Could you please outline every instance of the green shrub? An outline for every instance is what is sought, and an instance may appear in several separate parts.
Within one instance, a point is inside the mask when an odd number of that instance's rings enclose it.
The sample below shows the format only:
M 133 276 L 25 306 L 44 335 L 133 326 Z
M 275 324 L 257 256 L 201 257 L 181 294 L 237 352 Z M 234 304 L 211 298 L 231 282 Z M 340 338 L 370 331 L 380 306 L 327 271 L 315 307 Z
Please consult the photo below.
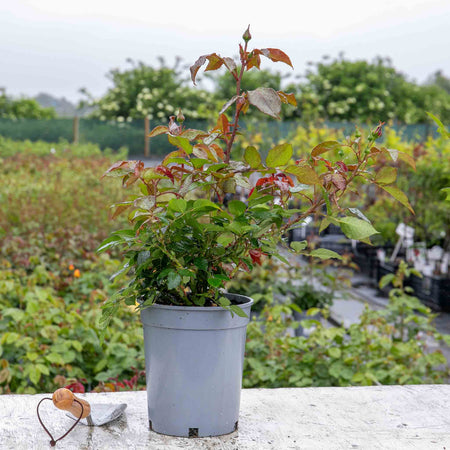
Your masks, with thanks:
M 316 326 L 309 337 L 290 337 L 289 328 L 295 326 L 295 322 L 288 318 L 290 311 L 289 305 L 267 305 L 263 312 L 263 320 L 254 320 L 248 325 L 246 354 L 243 383 L 244 387 L 274 388 L 285 387 L 374 385 L 442 383 L 447 382 L 450 374 L 446 359 L 440 350 L 431 351 L 430 340 L 450 342 L 450 336 L 438 333 L 433 323 L 435 315 L 416 298 L 410 295 L 400 282 L 395 289 L 391 291 L 389 305 L 384 309 L 373 311 L 366 306 L 358 322 L 348 327 L 325 327 L 317 320 L 305 320 L 300 323 L 305 327 Z
M 101 381 L 106 381 L 111 377 L 127 377 L 133 375 L 133 368 L 143 368 L 143 339 L 141 327 L 132 310 L 124 310 L 120 316 L 115 318 L 114 333 L 106 331 L 103 341 L 99 333 L 100 305 L 111 293 L 111 285 L 108 281 L 107 273 L 116 269 L 120 263 L 105 256 L 96 262 L 86 261 L 81 269 L 61 267 L 59 274 L 48 270 L 44 264 L 37 264 L 31 272 L 17 268 L 6 268 L 8 262 L 4 260 L 0 266 L 0 393 L 31 393 L 52 391 L 72 379 L 82 380 L 91 388 Z M 57 287 L 64 283 L 63 295 L 58 295 Z

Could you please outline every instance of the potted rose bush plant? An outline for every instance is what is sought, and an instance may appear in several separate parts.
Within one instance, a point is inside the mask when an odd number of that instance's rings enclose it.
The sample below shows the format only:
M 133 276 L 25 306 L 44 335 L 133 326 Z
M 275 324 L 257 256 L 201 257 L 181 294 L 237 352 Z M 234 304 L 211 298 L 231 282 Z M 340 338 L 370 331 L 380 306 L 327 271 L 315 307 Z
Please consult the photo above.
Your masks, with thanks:
M 373 145 L 381 133 L 381 125 L 370 134 L 367 146 L 362 147 L 358 139 L 342 143 L 328 141 L 317 146 L 305 158 L 293 161 L 293 147 L 288 142 L 272 147 L 265 159 L 253 145 L 246 148 L 242 160 L 231 160 L 233 146 L 240 133 L 240 118 L 255 108 L 272 117 L 279 118 L 282 104 L 296 104 L 292 94 L 263 87 L 247 92 L 241 91 L 241 81 L 249 69 L 259 69 L 262 57 L 292 66 L 290 59 L 283 51 L 271 48 L 249 50 L 250 32 L 248 28 L 239 47 L 239 61 L 213 53 L 199 57 L 190 70 L 194 85 L 199 69 L 206 63 L 206 71 L 225 68 L 236 82 L 236 94 L 223 106 L 212 129 L 203 131 L 185 127 L 183 113 L 171 117 L 167 126 L 157 126 L 149 136 L 166 135 L 174 149 L 157 167 L 145 167 L 143 161 L 118 161 L 104 175 L 121 177 L 123 187 L 138 186 L 128 200 L 114 206 L 114 215 L 127 211 L 131 227 L 114 233 L 100 246 L 100 252 L 116 246 L 123 250 L 124 264 L 122 271 L 130 273 L 130 282 L 103 305 L 103 322 L 105 326 L 123 302 L 140 310 L 144 329 L 149 420 L 151 429 L 165 434 L 183 436 L 205 436 L 229 433 L 237 428 L 246 330 L 252 299 L 224 292 L 223 286 L 240 271 L 250 271 L 265 258 L 276 257 L 286 262 L 280 251 L 280 245 L 290 252 L 325 258 L 340 256 L 328 250 L 307 250 L 305 242 L 295 242 L 288 246 L 283 239 L 290 229 L 299 225 L 304 218 L 316 212 L 323 215 L 322 228 L 331 223 L 340 226 L 349 238 L 366 240 L 376 231 L 359 211 L 340 208 L 339 202 L 355 178 L 379 184 L 393 183 L 392 172 L 387 179 L 371 172 L 370 167 L 376 158 L 387 151 Z M 293 197 L 301 201 L 300 209 L 288 209 L 288 203 Z M 338 154 L 339 158 L 324 159 L 326 152 Z M 401 193 L 395 193 L 401 202 Z

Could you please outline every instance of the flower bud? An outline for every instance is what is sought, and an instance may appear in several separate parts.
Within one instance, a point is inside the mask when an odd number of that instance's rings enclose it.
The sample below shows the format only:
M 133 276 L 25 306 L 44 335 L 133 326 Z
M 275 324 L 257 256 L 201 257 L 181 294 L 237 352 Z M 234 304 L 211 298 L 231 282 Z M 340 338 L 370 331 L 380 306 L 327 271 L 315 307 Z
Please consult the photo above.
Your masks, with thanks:
M 250 33 L 250 24 L 247 29 L 243 35 L 242 37 L 243 39 L 246 43 L 251 40 L 252 37 Z
M 176 118 L 179 123 L 181 124 L 185 121 L 185 117 L 182 112 L 181 107 L 179 110 Z

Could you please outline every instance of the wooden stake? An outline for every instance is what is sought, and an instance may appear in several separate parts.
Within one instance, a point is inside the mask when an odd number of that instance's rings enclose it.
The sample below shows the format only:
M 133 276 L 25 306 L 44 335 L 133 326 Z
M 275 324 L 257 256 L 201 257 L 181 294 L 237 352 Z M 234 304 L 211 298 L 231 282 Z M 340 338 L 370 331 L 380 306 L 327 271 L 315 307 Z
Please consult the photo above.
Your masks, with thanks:
M 148 117 L 145 117 L 144 121 L 145 135 L 145 139 L 144 156 L 148 158 L 150 155 L 150 140 L 149 136 L 150 132 L 150 121 Z
M 73 119 L 73 142 L 74 144 L 78 144 L 79 140 L 79 117 L 77 116 L 76 115 Z

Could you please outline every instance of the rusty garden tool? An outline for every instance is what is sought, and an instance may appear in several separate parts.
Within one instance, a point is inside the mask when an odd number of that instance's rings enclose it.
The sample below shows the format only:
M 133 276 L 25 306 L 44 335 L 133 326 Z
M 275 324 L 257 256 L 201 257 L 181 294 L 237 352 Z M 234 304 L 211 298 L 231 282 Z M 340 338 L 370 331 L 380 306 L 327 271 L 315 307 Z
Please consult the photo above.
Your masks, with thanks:
M 58 408 L 69 412 L 68 416 L 77 421 L 81 416 L 80 423 L 90 426 L 101 426 L 114 420 L 120 416 L 126 408 L 128 404 L 94 404 L 90 405 L 86 400 L 78 398 L 69 390 L 65 388 L 60 388 L 54 392 L 52 398 L 54 405 Z

